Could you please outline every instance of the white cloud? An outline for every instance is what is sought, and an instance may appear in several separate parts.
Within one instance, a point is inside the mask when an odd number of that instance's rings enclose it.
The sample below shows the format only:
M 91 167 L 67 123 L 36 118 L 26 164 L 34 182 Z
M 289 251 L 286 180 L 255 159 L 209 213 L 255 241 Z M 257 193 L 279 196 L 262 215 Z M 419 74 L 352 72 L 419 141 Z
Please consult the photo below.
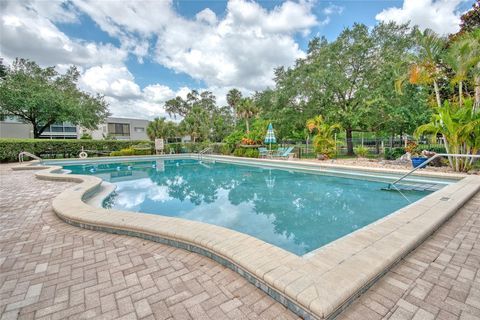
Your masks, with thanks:
M 292 65 L 296 59 L 304 56 L 304 52 L 299 48 L 293 37 L 293 33 L 306 31 L 318 23 L 315 17 L 311 12 L 311 4 L 307 2 L 301 2 L 297 3 L 288 1 L 270 11 L 266 10 L 257 3 L 243 0 L 231 0 L 227 6 L 227 14 L 222 20 L 215 24 L 210 23 L 206 24 L 179 18 L 165 27 L 163 32 L 159 34 L 156 49 L 156 61 L 163 65 L 176 71 L 185 73 L 196 79 L 205 81 L 208 86 L 218 87 L 225 86 L 234 86 L 241 87 L 251 90 L 259 90 L 273 84 L 273 71 L 275 67 L 283 65 Z
M 93 92 L 97 92 L 102 94 L 120 99 L 128 99 L 137 97 L 141 95 L 140 87 L 134 82 L 134 77 L 125 66 L 117 66 L 106 64 L 107 65 L 97 66 L 87 69 L 83 74 L 80 80 L 80 84 L 88 90 Z
M 163 116 L 168 117 L 164 110 L 163 106 L 166 101 L 179 95 L 184 97 L 191 89 L 183 87 L 176 92 L 167 86 L 158 83 L 149 85 L 142 89 L 135 83 L 134 77 L 125 66 L 121 65 L 116 66 L 107 64 L 89 68 L 83 72 L 79 82 L 82 89 L 94 93 L 99 93 L 105 96 L 110 105 L 110 111 L 116 116 L 132 117 L 135 118 L 144 117 L 150 119 L 159 116 Z
M 199 11 L 193 19 L 187 19 L 177 13 L 171 0 L 142 2 L 136 1 L 110 1 L 76 0 L 50 3 L 39 1 L 28 0 L 23 2 L 8 1 L 0 2 L 0 19 L 2 34 L 0 38 L 0 54 L 10 61 L 17 56 L 32 59 L 43 65 L 57 65 L 62 71 L 72 64 L 78 65 L 82 73 L 80 84 L 85 90 L 104 94 L 111 105 L 111 112 L 117 116 L 151 117 L 165 114 L 161 104 L 177 95 L 184 96 L 191 89 L 186 87 L 175 90 L 158 82 L 141 88 L 125 65 L 129 53 L 136 56 L 139 64 L 148 59 L 180 73 L 184 73 L 206 84 L 200 91 L 207 89 L 215 93 L 220 105 L 226 104 L 224 95 L 232 87 L 240 88 L 245 94 L 273 85 L 273 71 L 276 66 L 290 65 L 305 54 L 299 47 L 294 38 L 296 34 L 308 34 L 311 28 L 320 23 L 312 12 L 313 2 L 302 0 L 296 2 L 288 0 L 268 11 L 256 2 L 245 0 L 229 0 L 225 14 L 219 17 L 209 7 Z M 71 38 L 56 27 L 55 23 L 79 23 L 81 14 L 87 14 L 104 32 L 119 40 L 120 46 Z
M 51 21 L 40 13 L 47 11 L 44 4 L 38 3 L 32 5 L 28 2 L 1 2 L 0 3 L 1 12 L 0 21 L 1 36 L 0 41 L 0 53 L 8 62 L 19 56 L 32 59 L 43 65 L 69 64 L 86 65 L 93 65 L 106 62 L 114 63 L 123 61 L 128 56 L 126 52 L 109 44 L 98 44 L 91 42 L 70 39 L 54 25 L 53 21 L 76 21 L 75 16 L 57 4 L 52 6 L 52 11 L 48 15 L 53 20 Z
M 323 13 L 328 16 L 334 14 L 340 14 L 343 12 L 344 8 L 344 7 L 332 4 L 331 4 L 323 9 Z
M 417 25 L 422 29 L 429 28 L 440 34 L 444 35 L 459 31 L 460 17 L 459 5 L 464 1 L 462 0 L 404 0 L 402 8 L 393 7 L 385 10 L 376 15 L 376 19 L 380 21 L 393 21 L 399 23 L 406 23 L 411 22 L 412 25 Z
M 216 14 L 210 9 L 208 8 L 205 9 L 196 14 L 196 20 L 205 22 L 208 24 L 212 25 L 216 24 L 217 20 Z

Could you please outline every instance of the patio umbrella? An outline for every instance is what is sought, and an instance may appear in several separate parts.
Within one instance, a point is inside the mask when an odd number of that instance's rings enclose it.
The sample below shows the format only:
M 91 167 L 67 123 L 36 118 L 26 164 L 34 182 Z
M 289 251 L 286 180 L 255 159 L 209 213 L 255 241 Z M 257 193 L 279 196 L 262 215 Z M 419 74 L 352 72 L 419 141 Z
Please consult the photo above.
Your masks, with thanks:
M 271 149 L 271 145 L 272 143 L 276 143 L 276 138 L 274 133 L 272 124 L 270 123 L 268 127 L 266 136 L 264 141 L 265 143 L 270 145 L 270 151 Z

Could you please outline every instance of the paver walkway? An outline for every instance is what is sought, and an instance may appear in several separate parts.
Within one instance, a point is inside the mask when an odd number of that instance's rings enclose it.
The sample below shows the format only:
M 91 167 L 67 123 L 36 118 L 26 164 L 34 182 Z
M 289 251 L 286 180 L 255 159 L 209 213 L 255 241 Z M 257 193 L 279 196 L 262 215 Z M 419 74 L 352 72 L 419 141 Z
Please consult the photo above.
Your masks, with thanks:
M 86 230 L 68 225 L 57 218 L 51 208 L 51 199 L 62 190 L 68 187 L 71 183 L 42 181 L 34 178 L 32 171 L 10 171 L 8 165 L 0 165 L 0 319 L 64 319 L 68 318 L 83 319 L 91 318 L 100 319 L 296 319 L 295 315 L 234 272 L 203 256 L 157 243 L 126 236 L 122 236 Z
M 473 198 L 436 232 L 421 245 L 398 264 L 341 314 L 337 319 L 412 319 L 419 320 L 480 319 L 480 193 Z
M 145 319 L 295 319 L 294 315 L 235 273 L 204 257 L 178 249 L 140 239 L 85 230 L 65 224 L 56 217 L 51 208 L 51 198 L 71 184 L 36 180 L 31 172 L 11 172 L 8 165 L 0 165 L 0 319 L 32 318 L 51 319 L 80 318 Z M 480 193 L 431 237 L 390 271 L 337 318 L 343 319 L 480 319 Z

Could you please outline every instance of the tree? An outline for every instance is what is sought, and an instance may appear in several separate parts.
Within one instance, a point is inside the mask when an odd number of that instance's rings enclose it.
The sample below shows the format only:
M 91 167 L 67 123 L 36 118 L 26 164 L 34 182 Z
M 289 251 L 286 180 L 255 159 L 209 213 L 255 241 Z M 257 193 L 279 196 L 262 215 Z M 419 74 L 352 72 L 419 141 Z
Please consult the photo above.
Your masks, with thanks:
M 335 153 L 336 147 L 334 138 L 334 134 L 342 129 L 340 124 L 333 124 L 331 125 L 325 122 L 323 117 L 320 115 L 306 121 L 306 127 L 310 133 L 315 133 L 313 141 L 314 148 L 317 153 L 330 157 Z
M 206 139 L 210 131 L 210 116 L 206 110 L 197 105 L 195 105 L 181 122 L 180 127 L 183 132 L 191 136 L 194 143 L 199 139 Z
M 229 90 L 226 96 L 227 103 L 230 108 L 235 112 L 236 109 L 242 98 L 242 94 L 238 89 L 232 88 L 234 89 Z
M 177 131 L 177 124 L 171 121 L 167 121 L 164 117 L 160 118 L 156 118 L 148 124 L 147 129 L 147 134 L 152 141 L 156 138 L 164 138 L 167 143 L 169 138 L 175 138 Z
M 0 79 L 4 79 L 6 77 L 7 73 L 7 67 L 4 65 L 3 60 L 4 59 L 0 58 Z
M 438 80 L 441 74 L 441 69 L 439 65 L 439 61 L 445 49 L 446 42 L 444 38 L 440 37 L 433 31 L 429 29 L 425 29 L 423 32 L 418 29 L 416 31 L 417 53 L 415 56 L 415 60 L 412 64 L 409 71 L 409 80 L 411 84 L 428 85 L 433 85 L 433 87 L 436 99 L 437 107 L 441 107 L 441 100 L 440 91 L 438 83 Z
M 248 134 L 250 130 L 249 125 L 249 119 L 253 118 L 258 113 L 258 109 L 251 98 L 242 98 L 238 104 L 237 106 L 236 113 L 240 118 L 245 120 L 247 134 Z
M 375 65 L 373 51 L 374 44 L 368 30 L 367 26 L 360 24 L 356 24 L 351 28 L 346 28 L 332 44 L 320 43 L 321 47 L 312 50 L 312 54 L 308 59 L 312 60 L 320 77 L 311 79 L 315 81 L 319 80 L 322 92 L 330 102 L 330 106 L 326 112 L 335 121 L 341 124 L 345 131 L 347 143 L 347 154 L 354 155 L 353 149 L 352 132 L 366 129 L 364 120 L 369 111 L 369 105 L 365 103 L 372 90 L 372 79 Z
M 39 138 L 43 131 L 53 123 L 66 121 L 90 129 L 95 129 L 102 120 L 108 116 L 108 105 L 101 95 L 93 96 L 76 88 L 79 73 L 76 67 L 72 67 L 64 74 L 59 74 L 54 67 L 42 68 L 32 61 L 17 58 L 7 70 L 6 76 L 0 83 L 0 115 L 15 116 L 21 120 L 32 124 L 34 138 Z
M 460 18 L 461 21 L 460 26 L 460 30 L 456 33 L 449 36 L 450 40 L 453 41 L 458 37 L 459 37 L 466 33 L 474 31 L 480 28 L 480 0 L 477 0 L 472 6 L 472 8 L 463 14 Z
M 454 41 L 450 43 L 449 47 L 445 54 L 444 58 L 449 67 L 454 71 L 455 75 L 452 80 L 452 84 L 458 84 L 458 99 L 460 107 L 462 107 L 463 95 L 463 84 L 468 78 L 470 72 L 480 61 L 480 29 L 476 32 L 466 33 L 459 37 Z M 475 83 L 476 89 L 480 85 L 477 74 L 475 77 Z
M 480 149 L 480 113 L 473 110 L 472 105 L 472 100 L 468 99 L 462 107 L 450 104 L 447 100 L 441 107 L 435 108 L 435 112 L 432 116 L 431 121 L 418 127 L 415 133 L 418 136 L 425 134 L 431 134 L 435 140 L 438 135 L 442 135 L 444 144 L 448 154 L 477 154 Z M 463 158 L 449 157 L 449 161 L 452 168 L 457 171 L 468 171 L 473 162 L 473 158 L 467 159 Z

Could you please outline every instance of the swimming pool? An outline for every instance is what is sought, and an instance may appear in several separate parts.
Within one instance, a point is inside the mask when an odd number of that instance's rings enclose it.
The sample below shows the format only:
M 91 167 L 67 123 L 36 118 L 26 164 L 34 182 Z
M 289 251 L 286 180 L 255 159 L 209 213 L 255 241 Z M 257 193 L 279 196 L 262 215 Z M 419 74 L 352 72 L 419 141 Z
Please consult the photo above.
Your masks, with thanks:
M 73 174 L 95 175 L 118 186 L 115 192 L 106 202 L 109 207 L 116 209 L 175 217 L 204 222 L 229 228 L 255 237 L 296 254 L 303 255 L 371 223 L 429 194 L 429 191 L 408 191 L 404 192 L 384 191 L 385 183 L 363 179 L 357 179 L 325 174 L 317 174 L 257 166 L 228 163 L 217 161 L 200 161 L 193 159 L 163 159 L 159 160 L 129 161 L 105 163 L 69 164 L 62 166 Z

